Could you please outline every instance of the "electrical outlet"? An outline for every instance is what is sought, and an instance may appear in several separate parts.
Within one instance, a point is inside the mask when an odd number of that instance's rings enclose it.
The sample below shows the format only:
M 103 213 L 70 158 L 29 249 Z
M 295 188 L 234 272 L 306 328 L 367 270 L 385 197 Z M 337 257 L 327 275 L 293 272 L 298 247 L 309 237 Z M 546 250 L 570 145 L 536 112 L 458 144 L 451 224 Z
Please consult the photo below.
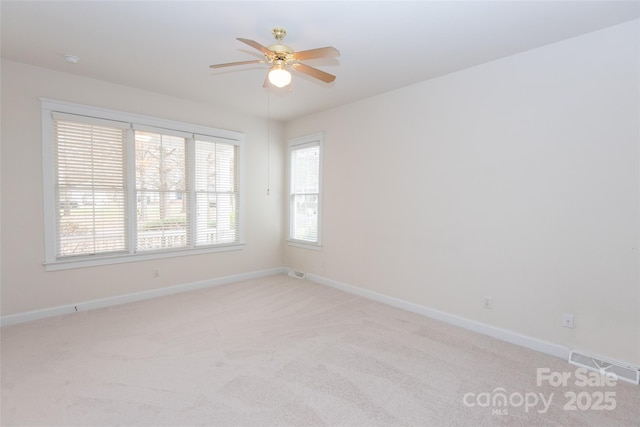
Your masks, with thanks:
M 484 308 L 487 309 L 492 309 L 492 298 L 489 296 L 484 296 Z
M 563 315 L 562 322 L 562 326 L 565 327 L 570 328 L 574 328 L 574 318 L 573 314 L 564 313 Z
M 155 268 L 154 270 L 153 268 L 153 276 L 154 278 L 158 278 L 160 276 L 159 269 Z

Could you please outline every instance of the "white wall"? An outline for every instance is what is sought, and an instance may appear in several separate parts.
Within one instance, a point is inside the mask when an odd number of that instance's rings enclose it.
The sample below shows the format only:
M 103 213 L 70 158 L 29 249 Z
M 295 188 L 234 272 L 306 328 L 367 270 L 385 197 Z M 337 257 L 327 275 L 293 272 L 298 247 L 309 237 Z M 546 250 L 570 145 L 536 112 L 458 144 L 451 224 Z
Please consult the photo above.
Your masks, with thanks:
M 2 121 L 2 193 L 2 294 L 2 316 L 7 315 L 204 280 L 282 266 L 281 193 L 283 174 L 281 141 L 283 124 L 273 123 L 271 127 L 271 196 L 266 196 L 267 158 L 267 120 L 238 115 L 208 106 L 108 83 L 3 60 L 1 69 Z M 60 271 L 46 272 L 42 264 L 44 258 L 41 118 L 39 96 L 240 132 L 245 134 L 245 197 L 246 215 L 244 219 L 246 245 L 243 250 L 237 251 Z M 160 277 L 152 278 L 155 267 L 159 269 Z
M 441 77 L 389 93 L 287 123 L 286 134 L 289 138 L 325 130 L 323 234 L 324 249 L 320 252 L 291 247 L 285 249 L 286 264 L 292 268 L 550 342 L 633 363 L 640 364 L 639 187 L 639 87 L 638 20 Z M 575 314 L 575 330 L 561 327 L 562 313 Z M 493 310 L 483 309 L 483 296 L 493 297 Z

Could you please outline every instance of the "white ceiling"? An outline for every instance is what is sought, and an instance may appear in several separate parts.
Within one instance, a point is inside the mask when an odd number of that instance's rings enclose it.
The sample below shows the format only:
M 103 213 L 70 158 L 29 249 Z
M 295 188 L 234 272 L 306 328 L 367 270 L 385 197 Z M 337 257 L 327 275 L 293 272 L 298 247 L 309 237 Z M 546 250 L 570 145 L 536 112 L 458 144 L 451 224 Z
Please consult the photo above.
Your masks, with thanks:
M 269 104 L 272 119 L 286 120 L 354 101 L 537 47 L 638 18 L 639 1 L 446 1 L 378 2 L 374 1 L 322 2 L 173 1 L 39 2 L 2 0 L 1 5 L 1 53 L 4 58 L 224 107 L 241 113 L 265 117 L 267 113 L 267 90 L 262 87 L 268 65 L 262 64 L 212 70 L 208 66 L 212 64 L 257 59 L 262 55 L 235 39 L 241 37 L 254 40 L 266 46 L 274 42 L 270 29 L 280 25 L 288 30 L 284 43 L 298 51 L 333 45 L 341 52 L 340 58 L 311 60 L 305 62 L 337 76 L 336 82 L 328 85 L 294 72 L 292 88 L 270 89 Z M 74 65 L 64 61 L 64 54 L 78 55 L 80 62 Z

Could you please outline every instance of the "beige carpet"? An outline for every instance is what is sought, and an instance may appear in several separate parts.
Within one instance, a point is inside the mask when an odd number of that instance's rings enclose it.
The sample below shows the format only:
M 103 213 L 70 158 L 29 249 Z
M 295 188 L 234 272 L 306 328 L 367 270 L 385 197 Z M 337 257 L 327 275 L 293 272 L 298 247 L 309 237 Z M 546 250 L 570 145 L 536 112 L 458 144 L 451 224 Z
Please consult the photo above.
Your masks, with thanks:
M 628 384 L 575 386 L 576 368 L 560 360 L 313 283 L 284 276 L 273 276 L 199 291 L 2 328 L 2 426 L 20 425 L 273 426 L 448 426 L 519 425 L 638 426 L 640 422 L 640 387 Z M 573 376 L 566 386 L 536 385 L 536 368 Z

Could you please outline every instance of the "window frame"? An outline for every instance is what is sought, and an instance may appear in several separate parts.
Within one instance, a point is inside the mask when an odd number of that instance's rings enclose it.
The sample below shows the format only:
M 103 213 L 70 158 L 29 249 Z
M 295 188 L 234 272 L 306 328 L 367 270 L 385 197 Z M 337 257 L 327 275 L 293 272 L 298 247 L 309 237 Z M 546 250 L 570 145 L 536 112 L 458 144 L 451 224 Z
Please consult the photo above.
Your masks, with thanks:
M 322 132 L 312 134 L 293 138 L 288 140 L 288 201 L 287 199 L 288 212 L 287 242 L 289 246 L 299 247 L 309 249 L 318 250 L 322 250 L 322 232 L 323 182 L 324 133 Z M 309 147 L 318 146 L 319 150 L 318 193 L 317 232 L 317 241 L 315 242 L 293 238 L 292 234 L 294 224 L 293 211 L 293 178 L 292 174 L 293 166 L 293 162 L 292 155 L 295 150 Z
M 156 259 L 226 251 L 241 250 L 245 246 L 244 233 L 244 135 L 238 132 L 207 127 L 193 124 L 84 105 L 44 98 L 40 98 L 42 119 L 42 136 L 44 240 L 44 266 L 46 271 L 51 271 Z M 57 237 L 56 217 L 54 119 L 51 115 L 55 112 L 152 127 L 172 131 L 184 132 L 197 136 L 205 136 L 237 147 L 236 172 L 238 197 L 238 242 L 204 246 L 194 246 L 183 248 L 167 248 L 146 252 L 135 252 L 135 241 L 129 240 L 129 252 L 125 254 L 101 254 L 57 259 L 56 253 Z M 135 186 L 135 164 L 133 132 L 130 130 L 126 146 L 127 158 L 125 166 L 128 178 L 127 187 L 130 194 Z M 127 224 L 132 231 L 136 222 L 135 215 L 128 215 Z M 127 236 L 128 240 L 133 238 L 131 230 Z M 127 211 L 135 213 L 135 205 Z

